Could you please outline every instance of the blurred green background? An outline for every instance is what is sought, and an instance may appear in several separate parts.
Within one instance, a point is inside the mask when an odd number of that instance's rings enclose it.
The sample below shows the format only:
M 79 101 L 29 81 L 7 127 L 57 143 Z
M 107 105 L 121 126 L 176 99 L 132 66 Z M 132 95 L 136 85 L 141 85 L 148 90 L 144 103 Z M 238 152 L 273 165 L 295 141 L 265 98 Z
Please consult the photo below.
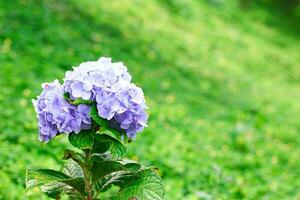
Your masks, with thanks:
M 36 189 L 25 194 L 24 189 L 25 168 L 40 168 L 44 167 L 58 169 L 63 149 L 68 145 L 63 136 L 43 146 L 37 141 L 37 124 L 31 100 L 41 92 L 41 83 L 63 78 L 64 72 L 84 61 L 96 60 L 101 56 L 110 56 L 115 61 L 122 61 L 126 64 L 136 83 L 143 88 L 150 110 L 149 126 L 129 147 L 128 158 L 139 160 L 146 165 L 155 165 L 159 167 L 165 188 L 167 200 L 260 199 L 300 199 L 300 133 L 300 9 L 298 0 L 239 0 L 122 0 L 118 1 L 82 0 L 50 0 L 46 1 L 20 0 L 0 0 L 0 196 L 0 200 L 47 199 Z

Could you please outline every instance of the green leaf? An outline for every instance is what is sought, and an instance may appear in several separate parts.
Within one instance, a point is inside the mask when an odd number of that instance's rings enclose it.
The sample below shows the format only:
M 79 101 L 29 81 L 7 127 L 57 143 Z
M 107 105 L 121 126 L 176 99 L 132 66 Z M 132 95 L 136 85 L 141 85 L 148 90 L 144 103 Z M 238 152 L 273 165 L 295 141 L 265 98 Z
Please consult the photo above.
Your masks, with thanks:
M 90 116 L 102 129 L 103 130 L 108 129 L 109 125 L 108 120 L 101 118 L 98 114 L 98 113 L 97 109 L 96 104 L 93 104 L 91 108 L 90 115 Z
M 85 186 L 84 179 L 81 177 L 76 177 L 78 178 L 73 178 L 65 180 L 60 181 L 70 186 L 79 192 L 79 193 L 84 194 L 85 192 Z
M 44 193 L 48 196 L 54 199 L 58 197 L 64 190 L 67 186 L 66 184 L 59 182 L 54 181 L 43 185 L 42 184 L 41 191 Z
M 49 191 L 49 194 L 53 194 L 57 193 L 59 190 L 58 184 L 57 186 L 56 183 L 63 183 L 73 188 L 79 192 L 79 193 L 84 194 L 84 190 L 85 186 L 84 181 L 82 177 L 73 178 L 69 176 L 64 173 L 58 171 L 47 169 L 41 169 L 39 170 L 27 170 L 26 177 L 26 188 L 27 190 L 32 188 L 36 186 L 44 186 L 46 189 L 47 187 L 54 191 Z
M 108 143 L 110 144 L 110 148 L 109 149 L 112 154 L 113 155 L 117 157 L 122 157 L 126 152 L 126 148 L 122 142 L 113 134 L 108 131 L 106 131 L 95 135 L 95 145 L 93 146 L 98 146 L 105 145 L 102 143 Z
M 41 187 L 41 191 L 51 198 L 58 198 L 56 197 L 63 194 L 67 194 L 70 200 L 81 200 L 84 195 L 83 193 L 81 194 L 76 190 L 70 186 L 64 183 L 58 182 L 50 182 L 50 183 L 42 185 Z
M 125 167 L 127 172 L 137 172 L 142 169 L 145 169 L 145 167 L 139 163 L 138 163 L 135 161 L 127 159 L 122 159 L 124 160 L 119 160 L 118 162 L 122 163 L 124 167 Z M 149 167 L 146 168 L 149 169 Z
M 92 148 L 94 141 L 94 133 L 92 131 L 88 130 L 82 130 L 77 134 L 73 133 L 69 134 L 68 139 L 69 137 L 69 142 L 75 147 L 81 149 L 92 149 Z
M 123 165 L 124 170 L 116 172 L 104 177 L 104 178 L 99 180 L 96 184 L 96 189 L 97 191 L 101 191 L 103 192 L 110 188 L 112 185 L 121 186 L 124 182 L 129 181 L 131 180 L 129 179 L 135 179 L 136 177 L 135 171 L 136 172 L 143 167 L 142 166 L 142 165 L 131 160 L 123 160 L 119 161 L 116 161 Z M 128 179 L 125 178 L 127 177 Z
M 62 169 L 62 172 L 73 178 L 82 178 L 84 177 L 82 168 L 79 165 L 79 164 L 72 160 L 71 160 L 65 164 Z M 70 187 L 66 187 L 65 189 L 64 187 L 64 194 L 65 192 L 68 196 L 70 200 L 80 200 L 82 199 L 81 196 L 77 191 Z
M 128 163 L 123 166 L 125 167 L 127 171 L 132 172 L 136 172 L 141 169 L 142 165 L 138 163 L 132 162 Z
M 111 145 L 112 141 L 105 139 L 102 138 L 104 137 L 100 137 L 99 134 L 95 134 L 94 141 L 94 143 L 92 151 L 93 154 L 103 154 L 108 151 L 111 147 Z
M 91 169 L 92 177 L 92 181 L 95 182 L 104 177 L 114 172 L 119 171 L 125 170 L 125 169 L 121 163 L 116 161 L 104 161 L 100 160 L 100 161 L 95 160 Z
M 47 195 L 49 197 L 55 199 L 57 199 L 57 197 L 62 195 L 63 194 L 67 194 L 69 198 L 69 199 L 74 200 L 81 200 L 81 196 L 80 193 L 68 185 L 60 182 L 52 182 L 45 184 L 41 186 L 41 191 Z
M 65 164 L 62 169 L 62 172 L 69 176 L 73 178 L 79 177 L 83 177 L 84 175 L 83 176 L 83 171 L 82 169 L 75 161 L 71 160 Z
M 76 191 L 72 189 L 68 189 L 63 193 L 66 193 L 68 196 L 70 200 L 80 200 L 85 199 L 83 197 L 85 196 L 81 195 Z
M 63 96 L 65 100 L 66 100 L 70 103 L 74 105 L 86 104 L 89 105 L 93 103 L 94 101 L 89 100 L 85 100 L 81 98 L 76 98 L 78 99 L 72 100 L 70 97 L 70 95 L 67 91 Z
M 46 169 L 41 169 L 39 170 L 27 170 L 26 175 L 26 188 L 29 189 L 33 187 L 48 183 L 52 181 L 55 181 L 62 180 L 70 178 L 70 177 L 63 173 L 57 171 Z
M 72 150 L 71 150 L 68 149 L 64 151 L 64 154 L 62 158 L 64 160 L 68 160 L 73 159 L 70 161 L 76 162 L 79 167 L 80 165 L 80 169 L 81 169 L 85 166 L 84 155 L 81 153 L 76 152 Z M 65 167 L 64 165 L 63 167 Z M 71 177 L 73 177 L 72 175 Z M 64 171 L 64 168 L 63 169 Z
M 85 100 L 81 98 L 78 98 L 73 101 L 71 101 L 71 104 L 76 105 L 85 104 L 89 105 L 95 102 L 90 100 Z
M 92 150 L 93 154 L 103 154 L 108 151 L 111 147 L 111 143 L 109 142 L 96 142 L 94 143 L 93 152 Z
M 135 174 L 127 172 L 128 171 L 120 171 L 111 174 L 105 177 L 96 183 L 96 190 L 99 191 L 103 192 L 110 188 L 113 185 L 121 187 L 126 181 L 130 181 L 130 179 L 132 179 L 136 178 Z
M 109 125 L 109 121 L 107 119 L 101 118 L 98 114 L 98 113 L 97 109 L 96 104 L 93 104 L 90 112 L 90 116 L 101 128 L 102 133 L 104 131 L 111 135 L 115 135 L 112 137 L 115 137 L 119 139 L 121 138 L 121 135 L 127 142 L 127 138 L 128 139 L 126 134 L 125 131 L 116 130 L 116 129 L 110 127 Z
M 118 195 L 115 199 L 116 200 L 124 200 L 133 199 L 135 198 L 139 200 L 163 200 L 164 196 L 164 191 L 163 186 L 162 186 L 160 177 L 151 169 L 146 169 L 140 171 L 136 173 L 120 175 L 118 178 L 118 183 L 115 179 L 113 184 L 117 185 L 120 187 L 120 191 Z
M 70 100 L 70 94 L 67 92 L 65 92 L 63 96 L 65 100 Z

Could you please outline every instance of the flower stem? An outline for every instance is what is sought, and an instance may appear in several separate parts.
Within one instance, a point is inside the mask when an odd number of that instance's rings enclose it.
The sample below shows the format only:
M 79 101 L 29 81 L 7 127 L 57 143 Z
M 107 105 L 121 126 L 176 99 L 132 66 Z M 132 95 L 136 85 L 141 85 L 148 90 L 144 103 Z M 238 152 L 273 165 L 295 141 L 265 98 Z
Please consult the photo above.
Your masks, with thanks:
M 85 167 L 83 169 L 84 174 L 85 188 L 86 191 L 88 196 L 87 195 L 87 200 L 92 200 L 93 196 L 93 191 L 92 191 L 93 189 L 91 177 L 90 170 L 91 151 L 90 150 L 86 150 L 84 151 L 85 153 Z

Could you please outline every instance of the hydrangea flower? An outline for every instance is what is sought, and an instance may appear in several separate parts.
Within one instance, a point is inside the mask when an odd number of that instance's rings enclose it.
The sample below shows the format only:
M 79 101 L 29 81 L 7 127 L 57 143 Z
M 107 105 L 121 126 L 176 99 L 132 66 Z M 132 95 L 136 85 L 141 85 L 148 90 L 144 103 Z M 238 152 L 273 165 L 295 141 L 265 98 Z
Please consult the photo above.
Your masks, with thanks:
M 63 88 L 59 82 L 56 80 L 51 83 L 44 83 L 42 86 L 43 90 L 40 96 L 38 96 L 37 100 L 33 100 L 33 102 L 38 119 L 39 135 L 39 139 L 42 141 L 47 142 L 58 134 L 63 133 L 72 133 L 70 132 L 78 133 L 82 129 L 89 129 L 91 125 L 91 120 L 89 114 L 90 110 L 89 106 L 83 104 L 76 106 L 71 104 L 64 99 L 63 95 L 64 93 Z
M 122 108 L 120 111 L 115 113 L 114 119 L 120 124 L 120 128 L 126 130 L 127 136 L 130 138 L 134 138 L 137 132 L 141 132 L 144 128 L 145 127 L 147 127 L 147 121 L 148 117 L 145 111 L 147 107 L 145 103 L 144 95 L 142 89 L 138 87 L 133 84 L 131 84 L 121 89 L 117 94 L 116 92 L 116 97 L 117 101 L 119 101 Z M 101 106 L 96 106 L 101 108 Z M 102 109 L 97 109 L 100 110 Z
M 137 132 L 142 131 L 147 125 L 147 115 L 145 111 L 146 107 L 143 91 L 131 82 L 131 77 L 127 71 L 127 69 L 121 62 L 113 63 L 111 62 L 111 58 L 106 58 L 102 57 L 97 61 L 85 62 L 76 67 L 71 71 L 66 72 L 64 82 L 64 91 L 70 94 L 70 98 L 73 99 L 81 98 L 85 100 L 89 100 L 96 101 L 99 116 L 110 121 L 111 126 L 119 130 L 125 130 L 129 138 L 134 138 Z
M 131 83 L 123 85 L 118 92 L 99 92 L 96 96 L 97 108 L 99 116 L 106 119 L 110 120 L 111 124 L 118 129 L 116 126 L 116 122 L 120 128 L 126 131 L 128 137 L 132 139 L 135 138 L 137 132 L 142 132 L 143 128 L 147 126 L 147 115 L 145 111 L 147 107 L 145 103 L 144 95 L 142 90 L 138 87 Z
M 127 71 L 127 69 L 122 62 L 112 63 L 110 58 L 106 58 L 102 57 L 97 61 L 93 61 L 85 62 L 76 67 L 73 68 L 73 71 L 66 72 L 64 80 L 64 91 L 70 94 L 71 99 L 81 98 L 85 100 L 94 100 L 96 95 L 100 91 L 98 90 L 116 91 L 120 88 L 124 81 L 128 83 L 131 81 L 131 77 Z

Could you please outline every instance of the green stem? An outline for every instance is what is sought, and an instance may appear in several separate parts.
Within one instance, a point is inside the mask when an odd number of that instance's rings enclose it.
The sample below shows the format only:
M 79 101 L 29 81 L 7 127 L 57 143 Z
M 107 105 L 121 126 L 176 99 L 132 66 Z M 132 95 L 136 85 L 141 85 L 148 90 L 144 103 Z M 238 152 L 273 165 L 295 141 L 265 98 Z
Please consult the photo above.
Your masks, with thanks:
M 91 156 L 91 152 L 92 151 L 88 150 L 83 151 L 85 152 L 85 166 L 83 167 L 84 177 L 85 185 L 85 189 L 88 195 L 87 198 L 87 200 L 92 200 L 93 198 L 93 187 L 91 177 L 90 171 L 91 165 L 90 167 Z

